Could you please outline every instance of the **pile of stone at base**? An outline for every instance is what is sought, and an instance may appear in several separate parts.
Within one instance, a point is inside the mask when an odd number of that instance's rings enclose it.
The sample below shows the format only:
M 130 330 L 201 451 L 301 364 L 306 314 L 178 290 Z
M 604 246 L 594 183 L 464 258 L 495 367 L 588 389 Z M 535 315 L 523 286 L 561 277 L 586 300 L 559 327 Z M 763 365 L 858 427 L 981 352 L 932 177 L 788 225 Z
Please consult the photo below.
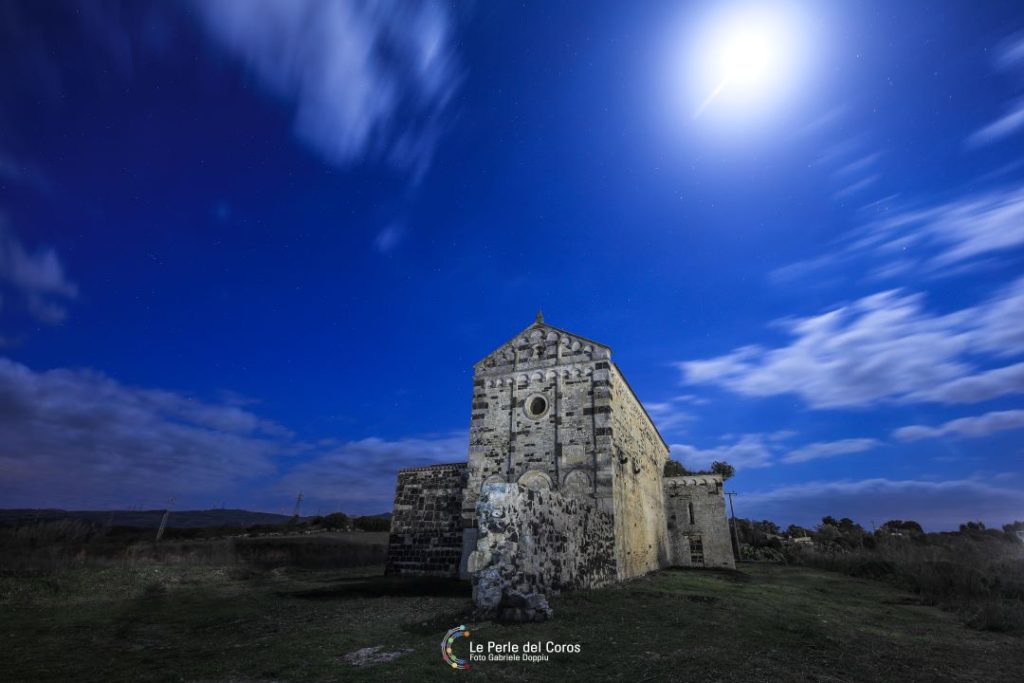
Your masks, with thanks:
M 516 591 L 512 591 L 503 596 L 499 604 L 496 614 L 499 621 L 516 622 L 541 622 L 551 618 L 554 614 L 544 595 L 537 593 L 524 594 Z

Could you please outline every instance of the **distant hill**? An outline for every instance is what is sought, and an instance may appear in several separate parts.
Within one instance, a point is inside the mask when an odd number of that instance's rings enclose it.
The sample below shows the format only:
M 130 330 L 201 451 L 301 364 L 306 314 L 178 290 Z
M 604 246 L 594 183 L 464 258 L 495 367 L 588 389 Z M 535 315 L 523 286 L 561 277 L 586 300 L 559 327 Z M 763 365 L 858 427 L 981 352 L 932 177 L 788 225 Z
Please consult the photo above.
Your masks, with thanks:
M 56 509 L 1 509 L 0 514 L 0 524 L 31 521 L 47 521 L 65 519 L 78 519 L 104 525 L 145 528 L 155 528 L 159 526 L 164 510 L 151 510 L 139 511 L 125 510 L 83 511 L 71 511 Z M 211 509 L 209 510 L 172 510 L 168 520 L 168 526 L 182 528 L 197 527 L 272 525 L 285 524 L 291 517 L 287 515 L 234 509 Z M 374 517 L 390 517 L 390 513 L 385 513 Z M 301 517 L 302 522 L 311 517 Z

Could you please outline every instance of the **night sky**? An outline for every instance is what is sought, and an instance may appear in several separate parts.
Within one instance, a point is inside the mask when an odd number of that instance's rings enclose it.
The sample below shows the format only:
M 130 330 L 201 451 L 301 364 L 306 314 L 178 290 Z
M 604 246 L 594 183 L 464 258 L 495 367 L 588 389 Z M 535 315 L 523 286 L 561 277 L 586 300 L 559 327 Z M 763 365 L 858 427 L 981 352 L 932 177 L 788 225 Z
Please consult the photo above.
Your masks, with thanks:
M 1019 2 L 696 3 L 678 2 L 439 3 L 224 0 L 192 3 L 34 2 L 0 1 L 0 507 L 159 508 L 174 495 L 177 508 L 238 507 L 288 513 L 301 490 L 305 511 L 388 512 L 398 467 L 465 460 L 474 363 L 531 323 L 540 308 L 549 323 L 607 344 L 679 460 L 693 469 L 724 459 L 735 465 L 736 515 L 812 525 L 827 513 L 869 523 L 911 518 L 936 531 L 973 519 L 996 525 L 1024 517 L 1024 14 Z M 734 50 L 746 30 L 757 35 L 754 54 Z

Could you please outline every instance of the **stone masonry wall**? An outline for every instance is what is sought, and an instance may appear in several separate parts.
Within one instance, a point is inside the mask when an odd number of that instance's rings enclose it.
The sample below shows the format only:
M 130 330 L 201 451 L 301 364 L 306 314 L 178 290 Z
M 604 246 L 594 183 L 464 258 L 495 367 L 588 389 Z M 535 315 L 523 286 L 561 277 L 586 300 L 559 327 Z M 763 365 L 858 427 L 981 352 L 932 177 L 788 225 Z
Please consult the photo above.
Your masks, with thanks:
M 547 596 L 566 590 L 598 587 L 616 580 L 614 524 L 611 516 L 597 507 L 591 500 L 562 495 L 553 491 L 528 489 L 518 484 L 496 484 L 484 485 L 477 510 L 479 532 L 476 549 L 469 557 L 469 569 L 473 576 L 473 597 L 482 613 L 493 613 L 512 594 L 541 594 Z
M 399 470 L 386 567 L 386 574 L 446 576 L 458 576 L 463 534 L 460 515 L 467 470 L 465 462 Z
M 642 575 L 668 565 L 670 552 L 666 526 L 662 484 L 664 465 L 668 456 L 668 448 L 623 376 L 612 363 L 598 363 L 594 385 L 606 380 L 610 390 L 610 422 L 614 469 L 614 510 L 616 527 L 618 574 L 620 579 Z
M 595 362 L 608 358 L 609 350 L 605 347 L 538 322 L 475 365 L 469 444 L 469 473 L 462 514 L 464 528 L 476 529 L 476 504 L 485 483 L 520 483 L 530 488 L 544 488 L 562 491 L 568 495 L 595 497 L 605 502 L 606 511 L 611 512 L 610 432 L 595 425 L 595 390 L 592 382 Z M 529 402 L 539 396 L 547 406 L 541 414 L 532 414 L 527 410 Z
M 691 476 L 665 477 L 663 481 L 666 519 L 671 551 L 670 563 L 674 566 L 695 566 L 735 568 L 735 563 L 723 492 L 723 481 L 719 475 L 692 475 Z

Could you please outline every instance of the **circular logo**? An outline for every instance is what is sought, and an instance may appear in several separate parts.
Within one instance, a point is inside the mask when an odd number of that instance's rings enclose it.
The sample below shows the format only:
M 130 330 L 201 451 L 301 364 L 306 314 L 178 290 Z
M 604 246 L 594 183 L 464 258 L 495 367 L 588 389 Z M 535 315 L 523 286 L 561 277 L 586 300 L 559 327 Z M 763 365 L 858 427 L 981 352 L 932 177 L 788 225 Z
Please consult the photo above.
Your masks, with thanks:
M 464 670 L 470 668 L 470 666 L 467 659 L 457 657 L 453 652 L 453 645 L 456 639 L 470 636 L 470 631 L 467 630 L 465 625 L 461 625 L 449 630 L 445 635 L 441 643 L 441 651 L 444 662 L 453 669 L 457 669 Z

